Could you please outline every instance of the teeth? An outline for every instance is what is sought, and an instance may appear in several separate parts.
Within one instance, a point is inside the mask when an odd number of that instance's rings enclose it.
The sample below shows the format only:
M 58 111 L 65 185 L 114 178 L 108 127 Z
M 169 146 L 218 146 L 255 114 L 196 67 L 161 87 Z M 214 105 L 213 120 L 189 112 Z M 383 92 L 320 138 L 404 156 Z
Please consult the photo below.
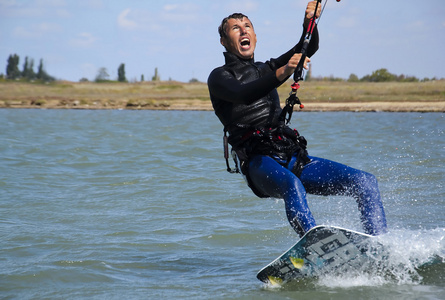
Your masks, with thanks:
M 250 40 L 247 38 L 243 38 L 240 42 L 240 43 L 242 46 L 246 46 L 250 45 Z

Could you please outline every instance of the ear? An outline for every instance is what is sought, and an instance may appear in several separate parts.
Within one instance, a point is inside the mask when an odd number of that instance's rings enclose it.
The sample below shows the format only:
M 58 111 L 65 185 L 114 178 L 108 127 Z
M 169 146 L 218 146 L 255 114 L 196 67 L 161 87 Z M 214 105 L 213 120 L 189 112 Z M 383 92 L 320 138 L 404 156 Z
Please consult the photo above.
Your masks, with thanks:
M 222 44 L 226 49 L 226 45 L 225 40 L 222 36 L 220 39 L 221 46 Z

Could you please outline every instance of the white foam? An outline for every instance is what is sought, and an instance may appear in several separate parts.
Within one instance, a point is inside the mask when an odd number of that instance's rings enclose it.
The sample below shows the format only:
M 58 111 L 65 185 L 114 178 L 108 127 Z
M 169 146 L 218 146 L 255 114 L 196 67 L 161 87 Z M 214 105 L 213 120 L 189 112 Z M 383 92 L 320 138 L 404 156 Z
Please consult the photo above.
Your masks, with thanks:
M 384 246 L 386 253 L 380 253 L 375 256 L 377 264 L 364 265 L 358 269 L 348 270 L 343 270 L 342 273 L 328 274 L 321 276 L 317 282 L 318 285 L 333 288 L 346 288 L 362 286 L 381 286 L 387 284 L 405 285 L 403 284 L 416 285 L 421 284 L 423 277 L 418 273 L 418 268 L 433 261 L 445 263 L 445 228 L 438 228 L 431 230 L 394 230 L 385 235 L 377 237 L 376 240 Z

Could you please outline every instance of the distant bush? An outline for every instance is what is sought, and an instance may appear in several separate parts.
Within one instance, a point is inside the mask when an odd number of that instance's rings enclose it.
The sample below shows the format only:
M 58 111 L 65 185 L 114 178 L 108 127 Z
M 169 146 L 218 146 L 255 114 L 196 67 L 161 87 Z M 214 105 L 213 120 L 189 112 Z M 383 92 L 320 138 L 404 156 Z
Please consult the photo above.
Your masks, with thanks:
M 350 74 L 350 75 L 347 81 L 350 82 L 359 82 L 360 80 L 356 74 Z
M 429 78 L 425 78 L 421 80 L 414 76 L 398 75 L 390 73 L 387 69 L 384 68 L 374 71 L 371 75 L 367 75 L 360 79 L 360 81 L 365 82 L 411 82 L 428 81 L 430 80 Z M 351 77 L 354 74 L 351 74 L 350 79 Z M 347 80 L 350 81 L 355 81 L 353 80 Z M 436 78 L 432 79 L 431 80 L 436 80 L 434 79 Z
M 99 69 L 95 79 L 95 82 L 105 82 L 109 81 L 109 75 L 107 69 L 104 67 L 103 67 L 99 68 Z
M 373 72 L 371 75 L 367 75 L 362 78 L 361 81 L 376 82 L 381 82 L 396 81 L 397 77 L 396 75 L 390 73 L 387 69 L 383 68 Z

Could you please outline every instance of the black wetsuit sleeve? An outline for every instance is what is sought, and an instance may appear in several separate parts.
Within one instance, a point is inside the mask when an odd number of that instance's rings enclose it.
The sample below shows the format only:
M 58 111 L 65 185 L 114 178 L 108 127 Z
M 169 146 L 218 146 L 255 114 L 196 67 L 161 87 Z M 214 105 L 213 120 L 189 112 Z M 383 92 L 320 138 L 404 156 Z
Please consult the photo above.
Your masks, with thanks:
M 307 56 L 310 57 L 318 50 L 319 44 L 319 36 L 318 32 L 317 25 L 315 25 L 310 42 L 307 51 Z M 295 51 L 296 53 L 300 53 L 302 48 L 307 29 L 305 28 L 304 27 L 304 31 L 299 42 L 295 47 Z
M 288 51 L 276 59 L 272 59 L 266 62 L 270 69 L 270 71 L 256 79 L 245 83 L 237 79 L 230 71 L 223 67 L 213 70 L 208 79 L 208 87 L 211 94 L 221 100 L 227 101 L 232 103 L 249 104 L 258 99 L 263 97 L 286 81 L 290 76 L 281 82 L 277 79 L 275 71 L 279 68 L 287 64 L 294 53 L 298 53 L 302 47 L 306 30 L 305 28 L 298 44 Z M 316 27 L 315 27 L 311 41 L 308 48 L 308 56 L 314 55 L 318 48 L 318 32 Z
M 248 104 L 267 95 L 272 90 L 281 84 L 279 80 L 277 79 L 274 71 L 272 70 L 265 75 L 257 79 L 247 83 L 243 83 L 236 79 L 229 71 L 222 68 L 218 68 L 211 73 L 208 79 L 208 86 L 211 94 L 222 100 L 230 102 Z
M 266 63 L 268 63 L 272 69 L 277 69 L 287 64 L 291 57 L 296 53 L 301 53 L 307 29 L 305 27 L 299 41 L 294 47 L 284 54 L 279 57 L 275 59 L 272 59 Z M 307 56 L 310 57 L 318 50 L 319 44 L 319 38 L 317 26 L 315 26 L 307 51 Z M 289 76 L 281 82 L 285 82 L 290 76 Z

